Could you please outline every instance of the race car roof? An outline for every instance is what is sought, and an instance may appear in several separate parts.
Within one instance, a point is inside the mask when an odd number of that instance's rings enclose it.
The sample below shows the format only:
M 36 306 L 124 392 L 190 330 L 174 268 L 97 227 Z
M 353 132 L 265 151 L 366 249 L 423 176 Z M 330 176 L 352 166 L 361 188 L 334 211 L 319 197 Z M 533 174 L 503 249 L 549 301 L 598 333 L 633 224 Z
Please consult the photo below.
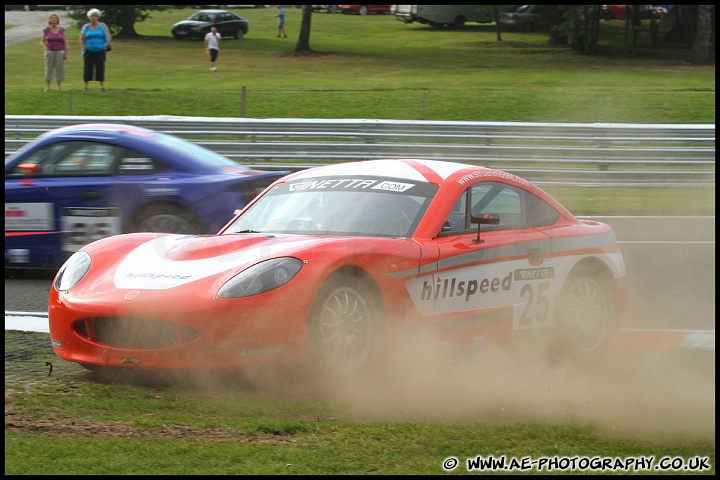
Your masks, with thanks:
M 418 159 L 387 159 L 383 160 L 369 160 L 329 165 L 301 171 L 288 178 L 294 180 L 314 177 L 359 175 L 366 176 L 377 176 L 402 179 L 418 182 L 438 183 L 455 173 L 472 167 L 471 165 L 442 161 Z M 481 170 L 485 167 L 475 167 Z

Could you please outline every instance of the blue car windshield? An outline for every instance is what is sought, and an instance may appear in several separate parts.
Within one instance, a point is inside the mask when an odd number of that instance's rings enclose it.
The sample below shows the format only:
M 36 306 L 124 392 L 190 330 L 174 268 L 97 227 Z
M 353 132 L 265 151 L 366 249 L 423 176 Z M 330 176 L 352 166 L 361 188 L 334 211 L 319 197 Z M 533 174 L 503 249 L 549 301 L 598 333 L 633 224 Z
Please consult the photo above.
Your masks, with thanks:
M 437 185 L 424 183 L 409 184 L 406 180 L 367 177 L 362 179 L 333 177 L 302 179 L 277 185 L 246 210 L 224 233 L 267 233 L 314 234 L 390 237 L 411 237 L 437 190 Z

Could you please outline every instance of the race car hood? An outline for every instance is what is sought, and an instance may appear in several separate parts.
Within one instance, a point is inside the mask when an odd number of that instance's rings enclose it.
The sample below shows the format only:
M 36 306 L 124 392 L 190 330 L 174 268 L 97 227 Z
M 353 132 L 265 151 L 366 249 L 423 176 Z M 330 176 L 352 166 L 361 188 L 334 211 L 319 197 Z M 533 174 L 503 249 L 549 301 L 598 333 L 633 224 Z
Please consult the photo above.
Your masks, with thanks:
M 167 289 L 182 285 L 225 272 L 234 273 L 266 259 L 288 256 L 310 247 L 316 247 L 325 240 L 317 237 L 248 235 L 201 236 L 168 235 L 155 238 L 140 244 L 132 249 L 118 264 L 114 277 L 115 287 L 133 289 Z

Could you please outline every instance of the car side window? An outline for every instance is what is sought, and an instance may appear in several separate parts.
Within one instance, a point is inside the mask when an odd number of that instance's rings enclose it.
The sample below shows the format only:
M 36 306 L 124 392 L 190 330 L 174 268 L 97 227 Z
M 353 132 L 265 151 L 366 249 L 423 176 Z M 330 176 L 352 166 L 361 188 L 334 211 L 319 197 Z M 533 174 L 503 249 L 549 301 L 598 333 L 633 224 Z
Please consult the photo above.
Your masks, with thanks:
M 477 225 L 471 224 L 471 214 L 477 216 L 484 216 L 489 215 L 500 220 L 498 224 L 481 225 L 481 230 L 490 230 L 547 226 L 552 225 L 559 219 L 559 212 L 540 198 L 525 190 L 511 185 L 493 182 L 481 182 L 464 191 L 457 200 L 441 229 L 440 236 L 454 235 L 477 231 Z
M 36 177 L 60 177 L 110 175 L 113 171 L 116 155 L 116 146 L 90 142 L 61 142 L 41 149 L 29 156 L 24 162 L 39 165 L 33 176 Z M 8 177 L 23 177 L 23 171 L 16 166 Z
M 499 219 L 499 224 L 495 225 L 488 225 L 488 227 L 494 227 L 494 229 L 517 228 L 523 226 L 522 192 L 518 189 L 510 185 L 491 182 L 485 182 L 474 185 L 470 189 L 470 200 L 472 214 L 476 216 L 481 216 L 490 215 Z
M 452 235 L 464 232 L 471 228 L 467 217 L 467 199 L 469 191 L 465 190 L 461 195 L 456 202 L 442 227 L 440 234 L 443 235 Z
M 534 227 L 547 226 L 555 224 L 559 217 L 559 212 L 546 202 L 534 195 L 526 191 L 525 211 L 526 215 L 526 222 L 527 226 Z

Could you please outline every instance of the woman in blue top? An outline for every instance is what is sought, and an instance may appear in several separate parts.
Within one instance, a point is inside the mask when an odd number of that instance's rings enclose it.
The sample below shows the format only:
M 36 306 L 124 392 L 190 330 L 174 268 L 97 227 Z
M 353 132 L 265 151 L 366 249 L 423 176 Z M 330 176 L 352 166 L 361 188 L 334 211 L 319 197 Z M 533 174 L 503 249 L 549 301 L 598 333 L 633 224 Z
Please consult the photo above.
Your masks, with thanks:
M 88 90 L 88 85 L 93 79 L 100 82 L 101 91 L 106 92 L 104 85 L 105 74 L 106 47 L 110 44 L 111 37 L 106 25 L 103 23 L 99 22 L 100 15 L 100 11 L 96 9 L 91 9 L 87 12 L 87 16 L 90 22 L 84 25 L 82 28 L 79 40 L 82 49 L 84 62 L 84 86 L 83 90 Z

